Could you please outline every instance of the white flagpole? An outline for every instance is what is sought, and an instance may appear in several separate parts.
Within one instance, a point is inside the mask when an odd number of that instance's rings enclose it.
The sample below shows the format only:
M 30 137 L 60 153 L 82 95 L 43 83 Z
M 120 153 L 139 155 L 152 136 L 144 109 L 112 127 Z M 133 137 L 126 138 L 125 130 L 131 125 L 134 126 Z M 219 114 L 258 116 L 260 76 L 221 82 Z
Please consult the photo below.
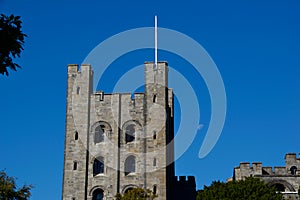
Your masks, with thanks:
M 158 45 L 157 42 L 158 44 L 157 31 L 157 16 L 155 16 L 155 69 L 157 67 L 157 63 L 158 55 L 157 56 L 158 52 L 157 54 Z

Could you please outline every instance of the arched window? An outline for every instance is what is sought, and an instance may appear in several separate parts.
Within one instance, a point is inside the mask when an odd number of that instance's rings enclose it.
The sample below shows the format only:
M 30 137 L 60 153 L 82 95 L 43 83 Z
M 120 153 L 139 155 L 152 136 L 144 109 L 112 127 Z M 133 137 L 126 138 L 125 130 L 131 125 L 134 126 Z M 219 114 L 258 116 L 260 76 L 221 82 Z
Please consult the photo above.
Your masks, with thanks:
M 98 157 L 94 160 L 93 167 L 93 174 L 94 176 L 98 174 L 104 174 L 104 162 L 103 157 Z
M 296 166 L 292 166 L 290 169 L 292 175 L 296 175 L 297 171 L 297 167 Z
M 104 191 L 101 189 L 99 188 L 94 191 L 93 192 L 92 197 L 93 195 L 92 200 L 103 200 L 104 195 Z
M 74 139 L 77 140 L 78 140 L 78 133 L 79 132 L 75 131 Z
M 128 157 L 127 158 L 125 161 L 125 176 L 126 176 L 131 173 L 134 173 L 136 171 L 136 167 L 135 162 L 136 162 L 135 160 L 135 156 L 132 156 L 132 155 Z
M 133 142 L 135 139 L 135 125 L 133 124 L 131 124 L 127 126 L 125 132 L 125 141 L 126 143 Z
M 100 124 L 102 125 L 97 126 L 95 130 L 95 136 L 94 141 L 95 143 L 99 143 L 104 141 L 105 129 L 105 125 Z

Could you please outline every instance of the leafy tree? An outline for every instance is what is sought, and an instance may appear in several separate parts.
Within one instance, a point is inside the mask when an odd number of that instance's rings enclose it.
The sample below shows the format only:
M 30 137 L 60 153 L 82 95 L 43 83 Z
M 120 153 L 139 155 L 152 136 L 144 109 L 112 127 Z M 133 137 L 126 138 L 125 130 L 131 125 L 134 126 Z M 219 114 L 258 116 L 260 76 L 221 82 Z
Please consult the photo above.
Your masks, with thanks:
M 8 68 L 13 69 L 11 70 L 17 71 L 15 70 L 21 66 L 16 63 L 14 63 L 12 58 L 20 57 L 20 55 L 23 49 L 24 42 L 24 38 L 28 36 L 21 31 L 22 25 L 21 27 L 22 21 L 20 20 L 20 16 L 15 16 L 13 15 L 7 16 L 1 13 L 0 18 L 0 74 L 8 76 Z
M 18 189 L 17 188 L 16 184 L 15 179 L 14 177 L 9 177 L 4 171 L 0 171 L 0 199 L 3 200 L 25 200 L 29 199 L 30 195 L 31 195 L 30 191 L 32 187 L 31 185 L 25 185 Z
M 198 191 L 197 200 L 242 200 L 240 199 L 247 200 L 259 199 L 262 200 L 282 200 L 282 194 L 276 192 L 275 188 L 271 187 L 271 188 L 267 186 L 264 182 L 257 178 L 249 177 L 244 180 L 240 181 L 233 181 L 225 183 L 218 181 L 213 182 L 210 187 L 205 186 L 203 190 Z
M 154 194 L 153 194 L 151 190 L 147 189 L 148 190 L 145 190 L 141 188 L 134 188 L 132 189 L 131 189 L 122 196 L 122 195 L 118 193 L 116 196 L 116 200 L 152 200 L 156 198 L 158 196 Z

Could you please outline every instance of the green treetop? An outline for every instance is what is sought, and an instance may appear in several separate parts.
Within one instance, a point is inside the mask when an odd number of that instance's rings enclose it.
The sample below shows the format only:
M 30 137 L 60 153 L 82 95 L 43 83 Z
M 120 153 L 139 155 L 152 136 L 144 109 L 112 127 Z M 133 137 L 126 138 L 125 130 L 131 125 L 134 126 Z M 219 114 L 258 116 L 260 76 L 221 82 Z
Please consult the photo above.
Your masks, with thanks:
M 282 200 L 282 194 L 276 192 L 275 188 L 269 187 L 262 181 L 260 179 L 249 177 L 244 180 L 238 181 L 233 181 L 225 183 L 218 181 L 213 182 L 209 187 L 205 186 L 203 190 L 198 191 L 197 200 L 251 200 L 255 199 L 266 200 Z

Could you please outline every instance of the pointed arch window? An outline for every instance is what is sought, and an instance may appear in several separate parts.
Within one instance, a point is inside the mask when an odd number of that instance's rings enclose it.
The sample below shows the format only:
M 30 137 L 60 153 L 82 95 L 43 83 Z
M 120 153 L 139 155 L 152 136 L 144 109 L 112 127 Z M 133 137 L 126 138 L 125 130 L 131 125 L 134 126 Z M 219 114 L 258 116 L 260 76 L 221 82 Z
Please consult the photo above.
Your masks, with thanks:
M 135 173 L 136 171 L 136 161 L 135 156 L 131 155 L 132 156 L 128 156 L 125 161 L 125 176 L 126 176 L 131 173 Z
M 95 130 L 95 135 L 94 142 L 97 143 L 104 142 L 105 129 L 105 125 L 104 125 L 100 124 L 102 125 L 97 126 Z
M 94 160 L 93 167 L 93 175 L 95 176 L 99 174 L 104 174 L 104 161 L 103 157 L 98 157 Z
M 93 192 L 92 197 L 93 195 L 92 200 L 103 200 L 104 195 L 104 191 L 101 189 L 99 188 L 94 191 Z

